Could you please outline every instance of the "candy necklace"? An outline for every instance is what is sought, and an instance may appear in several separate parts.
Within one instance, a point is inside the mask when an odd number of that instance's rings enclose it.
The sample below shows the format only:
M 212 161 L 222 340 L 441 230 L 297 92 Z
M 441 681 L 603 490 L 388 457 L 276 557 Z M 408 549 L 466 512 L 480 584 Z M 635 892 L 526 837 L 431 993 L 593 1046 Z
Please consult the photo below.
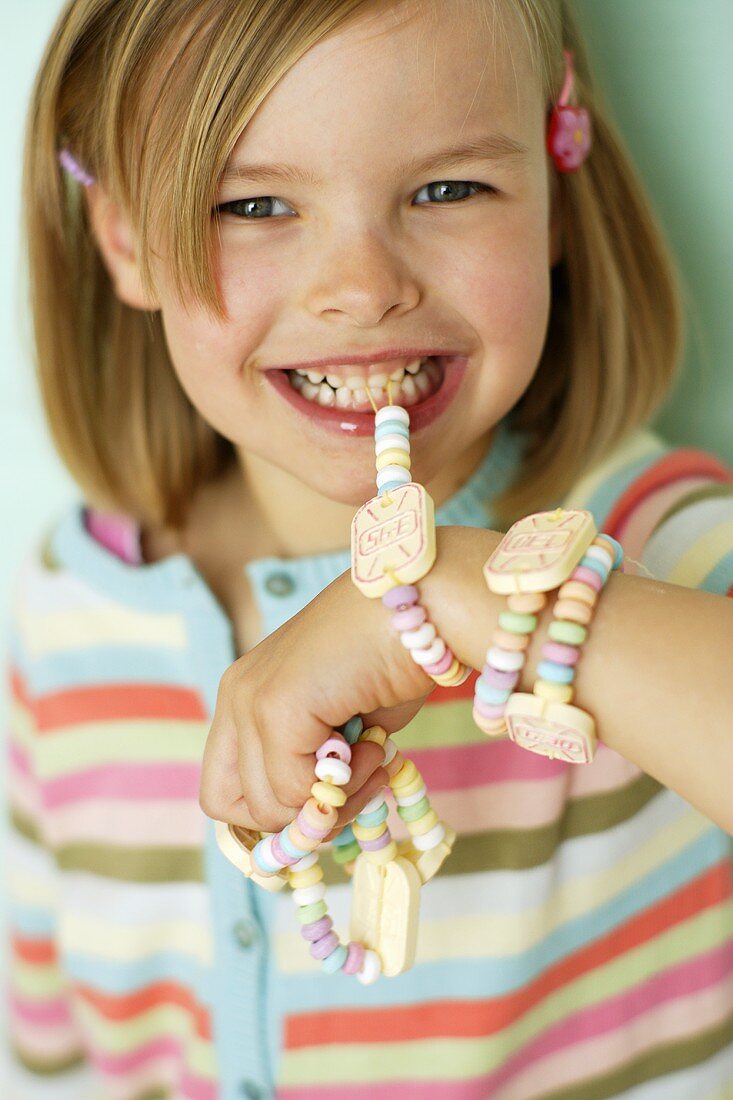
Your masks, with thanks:
M 215 822 L 219 848 L 246 875 L 270 891 L 291 885 L 302 934 L 324 972 L 354 974 L 363 985 L 404 972 L 413 965 L 416 947 L 420 887 L 436 873 L 453 847 L 455 831 L 440 821 L 430 804 L 422 776 L 378 725 L 366 729 L 358 714 L 332 733 L 316 752 L 315 780 L 308 799 L 294 820 L 277 833 L 258 833 L 223 822 Z M 449 687 L 464 682 L 471 670 L 458 661 L 427 620 L 427 610 L 419 604 L 415 581 L 427 573 L 435 560 L 434 506 L 426 490 L 410 478 L 409 413 L 391 401 L 391 379 L 388 383 L 388 405 L 378 410 L 368 386 L 366 390 L 375 412 L 375 443 L 378 495 L 361 507 L 352 522 L 352 579 L 370 598 L 381 595 L 384 605 L 394 612 L 391 621 L 415 661 L 438 683 Z M 358 740 L 371 740 L 385 747 L 384 765 L 399 813 L 410 834 L 406 840 L 395 842 L 387 824 L 389 810 L 382 792 L 374 796 L 332 842 L 332 858 L 354 877 L 349 944 L 341 943 L 328 911 L 317 849 L 336 824 L 338 807 L 347 801 L 343 788 L 351 777 L 351 745 Z

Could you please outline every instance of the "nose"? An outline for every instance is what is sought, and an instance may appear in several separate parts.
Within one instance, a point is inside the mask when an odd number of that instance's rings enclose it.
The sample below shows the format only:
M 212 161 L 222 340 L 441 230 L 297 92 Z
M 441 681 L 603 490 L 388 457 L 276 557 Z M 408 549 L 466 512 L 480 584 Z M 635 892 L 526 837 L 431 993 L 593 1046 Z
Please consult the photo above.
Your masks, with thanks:
M 415 308 L 420 301 L 421 293 L 419 284 L 393 246 L 388 245 L 380 234 L 371 228 L 359 233 L 345 232 L 329 242 L 319 241 L 319 258 L 305 293 L 305 306 L 315 316 L 322 320 L 365 328 L 377 326 L 388 314 L 395 318 Z

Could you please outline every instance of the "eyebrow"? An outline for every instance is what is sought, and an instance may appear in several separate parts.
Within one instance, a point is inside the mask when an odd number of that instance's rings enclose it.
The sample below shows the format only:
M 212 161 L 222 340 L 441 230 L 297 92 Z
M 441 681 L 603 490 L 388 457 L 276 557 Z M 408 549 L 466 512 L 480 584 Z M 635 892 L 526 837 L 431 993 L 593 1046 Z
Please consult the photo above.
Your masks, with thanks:
M 463 144 L 435 152 L 422 157 L 415 157 L 399 166 L 398 173 L 404 175 L 419 175 L 427 172 L 440 170 L 458 163 L 481 159 L 494 162 L 504 161 L 519 164 L 526 160 L 529 153 L 528 147 L 514 139 L 502 134 L 497 133 L 478 137 Z M 280 164 L 257 164 L 233 163 L 226 166 L 219 180 L 220 184 L 236 181 L 275 181 L 316 186 L 321 182 L 311 174 L 296 167 Z

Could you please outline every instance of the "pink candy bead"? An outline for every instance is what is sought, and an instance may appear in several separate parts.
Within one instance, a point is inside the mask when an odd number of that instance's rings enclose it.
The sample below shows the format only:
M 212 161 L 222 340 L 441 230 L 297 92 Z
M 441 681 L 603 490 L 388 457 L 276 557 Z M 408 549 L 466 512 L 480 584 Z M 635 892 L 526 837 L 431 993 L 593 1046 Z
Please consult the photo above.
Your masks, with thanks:
M 333 952 L 339 945 L 339 939 L 337 933 L 333 931 L 329 931 L 325 936 L 311 944 L 310 951 L 311 955 L 314 959 L 321 960 L 325 958 Z
M 407 630 L 413 630 L 427 620 L 427 611 L 421 604 L 415 604 L 404 610 L 395 612 L 391 618 L 391 625 L 395 631 L 400 632 Z
M 356 974 L 361 968 L 365 954 L 365 948 L 363 944 L 351 940 L 348 945 L 348 952 L 346 960 L 341 968 L 343 973 L 348 974 Z
M 603 581 L 599 574 L 594 570 L 586 566 L 578 565 L 572 573 L 571 579 L 581 581 L 589 586 L 596 592 L 600 592 L 603 587 Z
M 448 670 L 451 666 L 455 657 L 450 649 L 446 644 L 446 650 L 442 658 L 436 663 L 422 666 L 424 671 L 431 676 L 435 676 L 440 675 Z
M 577 647 L 556 642 L 547 642 L 542 646 L 541 653 L 542 657 L 557 663 L 567 665 L 576 665 L 580 651 Z
M 384 606 L 391 609 L 403 609 L 417 603 L 419 596 L 418 589 L 413 585 L 400 585 L 388 590 L 382 597 L 382 601 Z
M 320 939 L 326 935 L 331 929 L 333 924 L 331 916 L 325 915 L 317 921 L 301 926 L 301 933 L 304 938 L 312 942 Z
M 303 835 L 312 839 L 323 839 L 332 829 L 321 830 L 315 829 L 310 823 L 301 809 L 296 820 L 297 825 Z
M 332 755 L 336 756 L 342 761 L 349 764 L 351 759 L 351 748 L 346 739 L 335 733 L 316 750 L 316 757 L 318 761 Z
M 519 680 L 520 674 L 519 670 L 503 670 L 495 669 L 491 664 L 485 663 L 481 673 L 482 680 L 492 686 L 505 690 L 509 688 L 513 688 Z
M 489 704 L 475 696 L 473 704 L 475 710 L 486 718 L 491 719 L 503 717 L 506 707 L 506 703 L 496 704 Z

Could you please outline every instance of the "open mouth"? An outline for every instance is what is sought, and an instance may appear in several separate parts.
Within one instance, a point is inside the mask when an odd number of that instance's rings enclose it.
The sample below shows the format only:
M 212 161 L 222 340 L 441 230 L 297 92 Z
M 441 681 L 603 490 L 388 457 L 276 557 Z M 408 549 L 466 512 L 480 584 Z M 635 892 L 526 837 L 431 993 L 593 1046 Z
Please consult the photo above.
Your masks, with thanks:
M 428 399 L 440 388 L 445 374 L 444 368 L 436 356 L 423 359 L 417 359 L 387 374 L 373 374 L 368 381 L 362 376 L 335 376 L 319 371 L 304 371 L 296 370 L 284 371 L 290 385 L 305 400 L 326 408 L 364 412 L 373 409 L 372 400 L 378 409 L 392 402 L 408 408 Z

